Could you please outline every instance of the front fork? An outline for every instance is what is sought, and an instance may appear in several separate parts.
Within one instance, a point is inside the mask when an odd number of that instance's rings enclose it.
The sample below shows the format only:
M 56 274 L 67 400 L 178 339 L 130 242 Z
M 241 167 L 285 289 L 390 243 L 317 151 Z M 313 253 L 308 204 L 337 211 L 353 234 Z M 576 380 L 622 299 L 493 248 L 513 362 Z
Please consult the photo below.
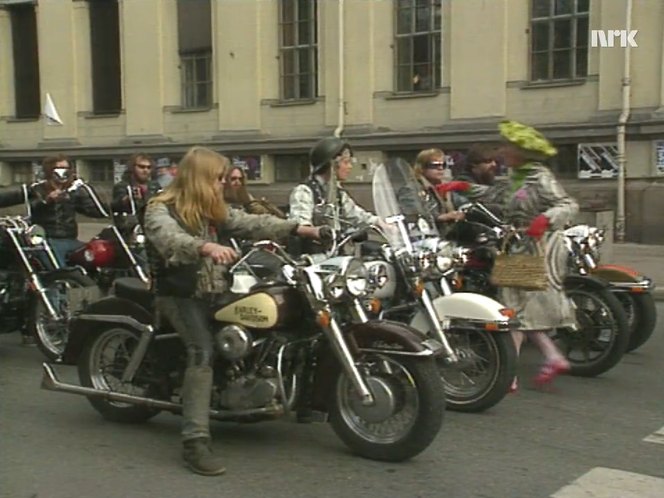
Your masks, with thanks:
M 449 363 L 457 363 L 459 360 L 458 356 L 450 344 L 444 331 L 449 327 L 449 321 L 445 319 L 441 322 L 436 312 L 428 290 L 425 288 L 422 292 L 420 298 L 429 319 L 430 324 L 432 327 L 437 340 L 443 345 L 443 349 L 445 352 L 445 361 Z

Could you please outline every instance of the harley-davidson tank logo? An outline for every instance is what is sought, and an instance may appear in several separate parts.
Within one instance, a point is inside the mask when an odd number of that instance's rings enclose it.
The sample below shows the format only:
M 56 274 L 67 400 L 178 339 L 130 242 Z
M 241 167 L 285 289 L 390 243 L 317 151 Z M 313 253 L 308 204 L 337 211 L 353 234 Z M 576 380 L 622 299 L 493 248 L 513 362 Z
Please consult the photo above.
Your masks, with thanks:
M 214 318 L 219 321 L 238 324 L 253 328 L 271 328 L 277 323 L 278 313 L 277 303 L 271 296 L 265 293 L 258 293 L 246 297 L 232 303 L 216 312 Z

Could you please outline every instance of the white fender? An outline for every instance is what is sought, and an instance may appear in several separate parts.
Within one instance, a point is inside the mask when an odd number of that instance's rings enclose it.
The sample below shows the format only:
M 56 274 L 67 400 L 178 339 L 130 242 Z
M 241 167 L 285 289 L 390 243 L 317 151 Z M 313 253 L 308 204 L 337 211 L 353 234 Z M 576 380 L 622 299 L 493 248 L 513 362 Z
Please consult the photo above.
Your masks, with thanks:
M 464 319 L 493 322 L 501 322 L 508 323 L 509 317 L 500 313 L 500 310 L 507 308 L 495 300 L 483 295 L 474 293 L 455 293 L 448 296 L 439 296 L 433 300 L 433 305 L 440 320 L 451 319 Z M 415 315 L 411 321 L 410 325 L 415 328 L 422 331 L 426 331 L 430 328 L 428 319 L 424 311 L 421 308 Z

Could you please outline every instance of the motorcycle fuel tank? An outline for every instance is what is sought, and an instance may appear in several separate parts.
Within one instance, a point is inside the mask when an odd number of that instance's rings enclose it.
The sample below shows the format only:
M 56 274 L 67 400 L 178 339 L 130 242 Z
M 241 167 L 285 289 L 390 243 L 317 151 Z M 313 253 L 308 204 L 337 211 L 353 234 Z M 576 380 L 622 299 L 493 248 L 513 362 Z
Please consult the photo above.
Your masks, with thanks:
M 299 300 L 295 291 L 287 287 L 273 287 L 249 294 L 220 307 L 214 314 L 214 319 L 221 322 L 241 325 L 251 329 L 267 329 L 284 326 L 300 317 L 302 310 L 298 309 Z

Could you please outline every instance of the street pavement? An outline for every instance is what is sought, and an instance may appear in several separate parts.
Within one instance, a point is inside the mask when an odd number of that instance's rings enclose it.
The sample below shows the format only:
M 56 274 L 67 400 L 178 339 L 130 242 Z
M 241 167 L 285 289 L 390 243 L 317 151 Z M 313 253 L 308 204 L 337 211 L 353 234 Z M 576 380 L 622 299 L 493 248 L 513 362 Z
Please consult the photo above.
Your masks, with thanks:
M 427 450 L 409 462 L 394 464 L 369 461 L 351 455 L 327 424 L 302 425 L 287 421 L 243 425 L 213 422 L 214 447 L 227 461 L 227 474 L 217 477 L 200 477 L 189 472 L 181 463 L 179 441 L 179 417 L 163 413 L 144 425 L 122 425 L 105 421 L 82 397 L 40 390 L 42 356 L 37 349 L 20 347 L 18 333 L 0 335 L 0 498 L 139 498 L 146 497 L 175 498 L 232 497 L 236 498 L 367 497 L 541 498 L 623 497 L 658 498 L 664 496 L 664 326 L 661 321 L 651 340 L 638 351 L 625 356 L 620 364 L 599 378 L 558 378 L 555 392 L 541 392 L 528 387 L 540 359 L 534 350 L 525 350 L 520 369 L 523 389 L 484 414 L 447 413 L 441 433 Z M 72 367 L 60 367 L 64 380 L 75 381 L 77 376 Z M 657 312 L 664 313 L 664 304 L 659 303 Z

